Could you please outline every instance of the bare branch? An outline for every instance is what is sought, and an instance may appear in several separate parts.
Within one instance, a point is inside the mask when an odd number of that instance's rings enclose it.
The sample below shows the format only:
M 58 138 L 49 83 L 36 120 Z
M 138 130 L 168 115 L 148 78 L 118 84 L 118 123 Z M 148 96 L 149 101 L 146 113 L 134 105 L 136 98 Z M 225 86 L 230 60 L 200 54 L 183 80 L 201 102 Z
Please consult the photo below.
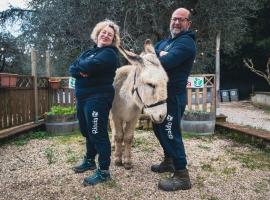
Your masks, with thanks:
M 259 70 L 255 69 L 255 67 L 251 59 L 244 59 L 243 61 L 246 67 L 250 69 L 253 72 L 258 75 L 262 77 L 268 82 L 268 83 L 270 87 L 270 72 L 269 67 L 270 63 L 270 59 L 269 57 L 267 64 L 266 69 L 267 67 L 266 72 L 266 73 L 263 72 Z

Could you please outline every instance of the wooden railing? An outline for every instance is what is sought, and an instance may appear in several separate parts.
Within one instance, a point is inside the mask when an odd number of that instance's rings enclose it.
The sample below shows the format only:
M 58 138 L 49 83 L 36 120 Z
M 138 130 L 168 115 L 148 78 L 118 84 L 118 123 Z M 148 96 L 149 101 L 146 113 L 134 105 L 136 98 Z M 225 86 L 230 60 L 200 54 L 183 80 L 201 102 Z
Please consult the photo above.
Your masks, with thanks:
M 215 84 L 215 75 L 213 74 L 194 74 L 189 77 L 203 77 L 204 81 L 204 84 L 202 88 L 187 88 L 188 104 L 186 109 L 189 110 L 198 110 L 210 112 L 215 112 L 216 99 Z
M 35 121 L 35 104 L 33 78 L 33 76 L 18 76 L 17 79 L 16 87 L 10 88 L 0 88 L 0 130 L 16 126 Z M 75 105 L 74 90 L 68 88 L 68 78 L 66 77 L 61 78 L 61 88 L 57 90 L 52 90 L 49 86 L 48 78 L 44 77 L 43 79 L 42 77 L 37 79 L 38 105 L 38 110 L 37 115 L 39 119 L 43 118 L 45 113 L 47 112 L 52 105 Z
M 34 81 L 33 76 L 18 76 L 16 87 L 12 88 L 0 88 L 0 130 L 24 124 L 29 122 L 33 122 L 36 120 L 36 116 L 39 119 L 43 118 L 45 113 L 49 110 L 52 105 L 62 105 L 64 106 L 75 105 L 74 89 L 70 89 L 68 86 L 68 81 L 69 77 L 53 77 L 56 78 L 61 79 L 61 87 L 55 90 L 51 89 L 49 84 L 49 80 L 47 77 L 43 77 L 37 79 L 37 93 L 38 109 L 37 114 L 35 110 L 34 85 Z M 191 110 L 200 110 L 210 112 L 214 112 L 215 110 L 216 93 L 215 92 L 215 76 L 212 74 L 206 74 L 201 75 L 191 75 L 196 76 L 204 77 L 204 88 L 187 88 L 188 96 L 188 105 L 186 109 Z
M 69 77 L 52 77 L 55 79 L 60 79 L 61 81 L 60 88 L 56 90 L 51 90 L 51 92 L 50 105 L 54 105 L 69 106 L 75 106 L 76 102 L 75 100 L 74 89 L 70 89 L 69 86 Z

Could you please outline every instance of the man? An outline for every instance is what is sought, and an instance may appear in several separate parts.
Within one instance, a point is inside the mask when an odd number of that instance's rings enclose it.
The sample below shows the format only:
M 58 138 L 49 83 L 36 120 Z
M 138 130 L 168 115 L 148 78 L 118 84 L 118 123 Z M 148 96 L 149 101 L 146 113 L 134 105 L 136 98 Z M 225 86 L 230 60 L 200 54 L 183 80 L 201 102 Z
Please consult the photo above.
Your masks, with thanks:
M 188 171 L 186 167 L 187 163 L 184 146 L 182 139 L 180 127 L 180 121 L 185 109 L 187 99 L 186 88 L 187 80 L 194 62 L 196 52 L 196 48 L 194 39 L 195 37 L 193 32 L 189 30 L 191 23 L 189 10 L 183 8 L 179 8 L 173 12 L 170 23 L 170 28 L 171 36 L 168 38 L 157 43 L 155 47 L 156 52 L 160 60 L 162 65 L 167 73 L 169 78 L 168 88 L 167 111 L 168 111 L 167 116 L 163 123 L 159 124 L 153 124 L 153 127 L 155 134 L 159 141 L 164 151 L 164 159 L 160 164 L 151 166 L 151 170 L 156 173 L 173 172 L 173 176 L 171 178 L 159 181 L 158 187 L 163 190 L 167 191 L 184 190 L 191 188 L 191 184 Z

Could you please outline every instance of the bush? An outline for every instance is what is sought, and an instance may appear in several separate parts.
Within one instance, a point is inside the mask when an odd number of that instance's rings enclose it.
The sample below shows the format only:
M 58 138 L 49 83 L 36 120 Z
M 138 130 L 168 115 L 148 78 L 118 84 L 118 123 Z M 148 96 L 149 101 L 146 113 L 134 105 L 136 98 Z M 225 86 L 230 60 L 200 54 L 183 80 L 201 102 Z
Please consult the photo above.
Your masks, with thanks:
M 76 108 L 72 106 L 55 106 L 51 107 L 50 111 L 45 114 L 49 115 L 64 115 L 75 114 L 76 112 Z
M 190 110 L 192 111 L 185 111 L 183 116 L 183 120 L 194 121 L 204 121 L 213 120 L 215 115 L 214 113 L 202 111 L 198 110 L 200 111 L 194 110 Z

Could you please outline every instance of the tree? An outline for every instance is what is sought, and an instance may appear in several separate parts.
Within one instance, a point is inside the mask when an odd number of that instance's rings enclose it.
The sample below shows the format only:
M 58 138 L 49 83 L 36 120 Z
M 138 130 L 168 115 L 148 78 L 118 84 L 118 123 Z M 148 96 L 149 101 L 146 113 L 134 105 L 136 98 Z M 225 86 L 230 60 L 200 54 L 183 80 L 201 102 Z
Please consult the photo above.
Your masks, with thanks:
M 67 75 L 67 67 L 81 51 L 87 48 L 92 43 L 89 36 L 95 24 L 105 18 L 109 18 L 117 22 L 121 28 L 124 46 L 131 48 L 138 52 L 141 49 L 144 39 L 149 38 L 155 42 L 169 35 L 169 21 L 172 11 L 179 7 L 185 7 L 192 10 L 193 29 L 197 31 L 197 36 L 198 52 L 194 70 L 198 72 L 213 72 L 214 66 L 215 39 L 217 31 L 221 31 L 222 50 L 228 54 L 236 52 L 239 47 L 239 44 L 248 30 L 247 18 L 255 16 L 255 12 L 258 8 L 257 3 L 258 0 L 241 0 L 237 1 L 233 0 L 218 0 L 214 2 L 210 0 L 201 1 L 197 0 L 154 0 L 150 1 L 146 0 L 75 0 L 31 0 L 29 4 L 31 10 L 31 14 L 24 14 L 22 30 L 22 36 L 27 44 L 35 47 L 41 52 L 50 49 L 53 56 L 59 57 L 55 64 L 58 66 L 55 72 L 59 75 Z
M 30 64 L 29 59 L 25 51 L 25 47 L 20 45 L 19 38 L 15 38 L 14 36 L 9 33 L 0 33 L 0 59 L 1 57 L 0 64 L 0 72 L 5 72 L 14 73 L 25 74 L 30 72 Z
M 253 63 L 251 59 L 244 59 L 243 61 L 246 67 L 259 76 L 263 77 L 267 82 L 269 85 L 270 87 L 270 69 L 269 71 L 270 67 L 270 59 L 269 57 L 267 64 L 266 63 L 266 68 L 265 72 L 261 71 L 257 69 L 256 68 Z

